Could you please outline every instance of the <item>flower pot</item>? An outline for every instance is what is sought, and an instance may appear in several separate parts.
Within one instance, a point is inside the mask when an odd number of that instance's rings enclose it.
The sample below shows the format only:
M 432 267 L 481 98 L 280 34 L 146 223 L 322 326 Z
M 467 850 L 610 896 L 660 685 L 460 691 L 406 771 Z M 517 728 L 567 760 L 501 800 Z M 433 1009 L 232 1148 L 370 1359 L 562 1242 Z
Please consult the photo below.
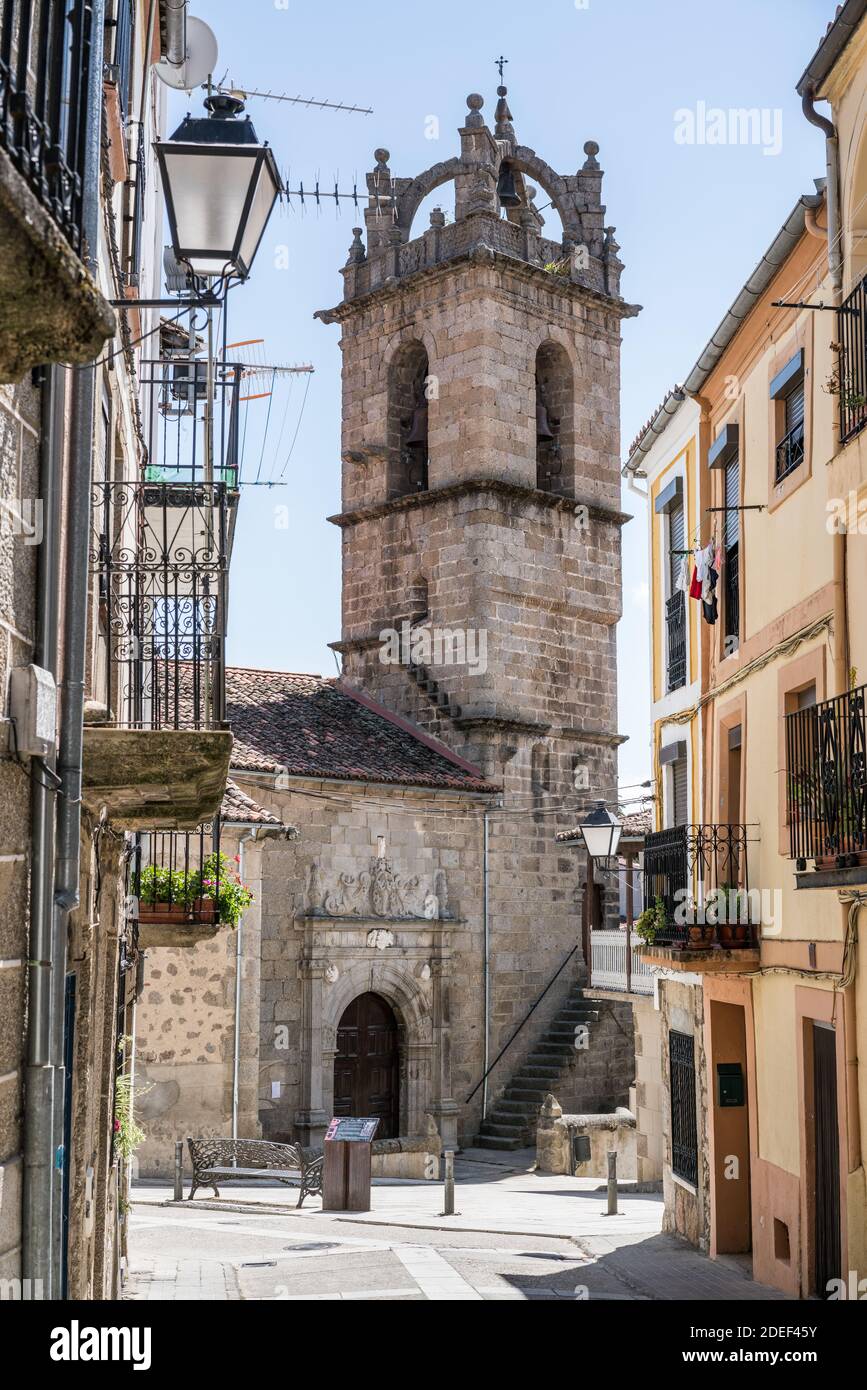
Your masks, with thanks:
M 139 904 L 139 922 L 143 924 L 168 924 L 183 923 L 189 919 L 189 909 L 182 903 L 155 902 L 157 903 Z
M 727 949 L 748 947 L 751 943 L 752 937 L 752 928 L 749 923 L 733 922 L 719 923 L 718 930 L 720 945 Z
M 198 898 L 191 904 L 189 916 L 191 920 L 206 923 L 211 923 L 217 921 L 217 901 L 213 898 Z
M 692 925 L 688 927 L 688 948 L 695 950 L 710 949 L 714 942 L 715 936 L 715 929 L 713 925 Z

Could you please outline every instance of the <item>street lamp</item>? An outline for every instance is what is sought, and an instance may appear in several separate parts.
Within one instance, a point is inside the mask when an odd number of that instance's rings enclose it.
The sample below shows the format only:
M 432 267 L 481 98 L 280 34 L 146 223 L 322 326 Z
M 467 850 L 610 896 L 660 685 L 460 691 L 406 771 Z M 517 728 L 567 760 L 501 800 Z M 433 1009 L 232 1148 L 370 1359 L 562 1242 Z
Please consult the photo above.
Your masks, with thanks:
M 622 828 L 622 824 L 608 809 L 604 801 L 599 799 L 593 809 L 581 823 L 580 827 L 587 852 L 593 860 L 615 858 L 618 849 Z
M 260 144 L 249 117 L 239 118 L 245 107 L 242 100 L 223 93 L 209 96 L 205 102 L 208 116 L 186 116 L 169 140 L 155 144 L 165 195 L 173 250 L 177 260 L 186 263 L 194 275 L 216 277 L 233 275 L 246 280 L 282 183 L 273 153 L 267 144 Z

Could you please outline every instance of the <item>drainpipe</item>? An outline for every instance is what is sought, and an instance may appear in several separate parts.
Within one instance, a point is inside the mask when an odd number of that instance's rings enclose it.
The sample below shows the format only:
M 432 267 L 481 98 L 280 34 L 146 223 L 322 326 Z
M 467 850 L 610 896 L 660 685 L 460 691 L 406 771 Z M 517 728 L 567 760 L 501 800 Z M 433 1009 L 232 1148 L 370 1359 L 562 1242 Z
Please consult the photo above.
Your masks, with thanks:
M 233 1057 L 232 1108 L 232 1139 L 238 1139 L 239 1090 L 240 1034 L 242 943 L 243 914 L 236 929 Z M 235 828 L 245 828 L 245 833 L 239 838 L 239 877 L 245 882 L 244 859 L 244 846 L 247 841 L 263 841 L 269 838 L 294 838 L 294 831 L 281 826 L 264 826 L 257 822 L 245 823 L 235 823 Z
M 65 526 L 66 559 L 62 601 L 63 671 L 59 692 L 61 713 L 57 767 L 60 780 L 57 814 L 52 961 L 51 1053 L 55 1074 L 53 1145 L 55 1199 L 52 1210 L 53 1243 L 56 1261 L 60 1254 L 63 1166 L 70 1156 L 63 1153 L 64 1088 L 64 1003 L 67 939 L 70 914 L 80 901 L 80 839 L 83 743 L 83 724 L 88 616 L 92 467 L 96 389 L 96 366 L 75 370 L 72 384 L 69 464 Z M 98 251 L 101 222 L 100 182 L 103 50 L 105 0 L 92 0 L 87 115 L 88 142 L 83 181 L 83 239 L 85 264 L 95 282 L 98 278 Z
M 187 0 L 165 0 L 165 33 L 166 39 L 165 60 L 171 67 L 180 68 L 185 64 L 187 55 L 186 21 L 187 7 Z
M 30 852 L 31 910 L 28 980 L 28 1022 L 25 1084 L 23 1209 L 22 1214 L 23 1276 L 31 1281 L 42 1280 L 44 1297 L 53 1297 L 50 1239 L 53 1183 L 51 1158 L 55 1076 L 51 1063 L 51 978 L 56 792 L 53 780 L 55 757 L 53 749 L 41 765 L 35 758 L 31 763 L 31 823 Z M 37 557 L 36 639 L 32 660 L 56 677 L 58 653 L 58 604 L 60 565 L 60 523 L 66 378 L 60 367 L 49 367 L 42 392 L 40 483 L 43 534 Z
M 490 941 L 489 918 L 489 822 L 490 808 L 485 806 L 483 818 L 483 1006 L 484 1010 L 483 1055 L 482 1122 L 486 1117 L 487 1110 L 489 1057 L 490 1047 Z
M 827 217 L 828 259 L 832 287 L 839 302 L 842 290 L 841 224 L 839 200 L 839 150 L 837 132 L 833 123 L 815 110 L 815 89 L 809 86 L 802 95 L 802 108 L 805 118 L 813 125 L 822 130 L 826 138 Z

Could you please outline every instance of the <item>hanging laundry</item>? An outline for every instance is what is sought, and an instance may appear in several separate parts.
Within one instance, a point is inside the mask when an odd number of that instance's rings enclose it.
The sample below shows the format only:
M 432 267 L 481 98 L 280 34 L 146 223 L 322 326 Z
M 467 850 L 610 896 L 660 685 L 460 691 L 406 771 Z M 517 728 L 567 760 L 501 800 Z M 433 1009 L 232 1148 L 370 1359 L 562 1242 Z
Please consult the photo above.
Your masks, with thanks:
M 702 594 L 702 584 L 698 576 L 697 567 L 693 566 L 692 577 L 689 591 L 689 595 L 691 599 L 701 600 Z
M 676 589 L 687 594 L 690 592 L 691 582 L 691 576 L 689 559 L 689 555 L 685 554 L 682 559 L 679 573 L 676 585 Z
M 718 572 L 710 566 L 706 578 L 706 583 L 703 587 L 702 602 L 704 620 L 710 625 L 715 625 L 718 619 L 718 601 L 716 593 L 718 578 Z

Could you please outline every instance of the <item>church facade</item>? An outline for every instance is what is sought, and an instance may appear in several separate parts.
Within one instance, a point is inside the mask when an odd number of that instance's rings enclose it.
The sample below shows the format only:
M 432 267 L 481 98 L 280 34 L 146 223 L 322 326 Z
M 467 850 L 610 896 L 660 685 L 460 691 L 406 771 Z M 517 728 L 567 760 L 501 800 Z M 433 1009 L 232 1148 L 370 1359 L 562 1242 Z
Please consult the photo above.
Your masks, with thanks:
M 161 1171 L 169 1138 L 191 1132 L 190 1098 L 208 1067 L 210 1103 L 196 1117 L 196 1132 L 225 1133 L 232 1114 L 239 1133 L 319 1143 L 332 1113 L 378 1114 L 381 1137 L 421 1134 L 432 1117 L 447 1148 L 477 1136 L 516 1145 L 522 1135 L 486 1132 L 489 1103 L 520 1070 L 585 969 L 585 933 L 614 906 L 583 894 L 581 857 L 556 839 L 596 797 L 617 799 L 616 625 L 620 615 L 619 362 L 621 320 L 637 311 L 622 300 L 615 230 L 604 225 L 598 146 L 588 141 L 577 173 L 561 176 L 518 140 L 502 87 L 491 131 L 479 96 L 470 95 L 457 155 L 413 178 L 395 177 L 381 148 L 367 180 L 366 240 L 357 228 L 345 268 L 343 301 L 318 317 L 340 327 L 343 358 L 342 508 L 343 602 L 340 679 L 230 669 L 227 708 L 235 740 L 231 776 L 272 827 L 295 827 L 297 838 L 273 833 L 259 844 L 251 822 L 223 828 L 246 845 L 256 902 L 243 919 L 241 945 L 231 932 L 189 951 L 153 950 L 137 1028 L 140 1066 L 151 1087 L 139 1108 L 148 1137 L 142 1171 Z M 616 1048 L 601 1045 L 614 1013 L 602 1010 L 597 1048 L 563 1062 L 560 1100 L 586 1110 L 623 1103 L 632 1075 Z M 170 998 L 183 1001 L 190 1042 L 185 1057 L 161 1055 L 160 1040 L 177 1023 Z M 454 221 L 435 208 L 424 231 L 415 226 L 420 205 L 446 182 L 455 184 Z M 562 241 L 545 239 L 533 183 L 544 189 L 563 225 Z M 206 1007 L 190 973 L 199 968 L 211 986 Z

